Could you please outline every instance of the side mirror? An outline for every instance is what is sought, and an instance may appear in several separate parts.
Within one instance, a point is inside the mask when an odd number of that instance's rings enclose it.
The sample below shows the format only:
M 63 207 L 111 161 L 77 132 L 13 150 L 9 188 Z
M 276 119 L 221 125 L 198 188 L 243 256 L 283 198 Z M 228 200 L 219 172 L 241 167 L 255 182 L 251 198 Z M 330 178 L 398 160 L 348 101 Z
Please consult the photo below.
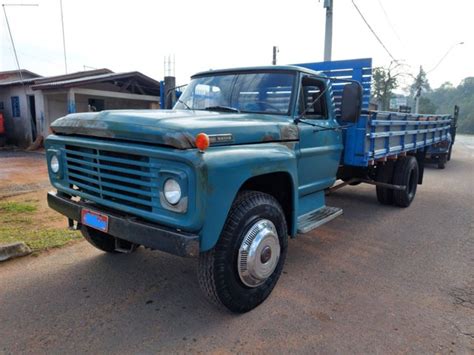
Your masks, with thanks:
M 351 122 L 356 123 L 361 113 L 362 97 L 362 86 L 357 82 L 352 82 L 345 85 L 343 89 L 342 95 L 341 106 L 341 120 L 347 122 Z

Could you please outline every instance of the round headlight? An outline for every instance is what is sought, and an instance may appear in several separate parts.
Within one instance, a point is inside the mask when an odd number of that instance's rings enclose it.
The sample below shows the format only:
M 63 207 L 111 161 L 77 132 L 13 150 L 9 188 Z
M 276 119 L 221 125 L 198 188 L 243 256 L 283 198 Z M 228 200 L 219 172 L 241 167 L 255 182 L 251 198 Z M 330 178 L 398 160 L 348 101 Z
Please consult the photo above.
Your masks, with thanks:
M 168 179 L 165 183 L 164 188 L 164 195 L 168 203 L 172 204 L 170 205 L 175 205 L 180 201 L 181 197 L 181 188 L 179 184 L 176 180 L 172 179 Z
M 59 161 L 57 156 L 55 155 L 53 155 L 50 160 L 50 168 L 52 172 L 56 174 L 57 173 L 59 172 Z

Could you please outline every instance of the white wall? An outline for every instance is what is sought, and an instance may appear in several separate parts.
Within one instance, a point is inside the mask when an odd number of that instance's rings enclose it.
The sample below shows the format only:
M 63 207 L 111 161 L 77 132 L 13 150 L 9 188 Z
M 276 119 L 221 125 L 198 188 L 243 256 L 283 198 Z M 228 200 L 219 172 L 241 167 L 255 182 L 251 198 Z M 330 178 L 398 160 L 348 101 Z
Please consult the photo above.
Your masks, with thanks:
M 62 93 L 58 93 L 52 94 L 45 92 L 43 92 L 44 96 L 45 106 L 45 122 L 46 126 L 44 130 L 49 133 L 49 127 L 51 123 L 55 121 L 55 120 L 68 114 L 67 105 L 67 92 Z

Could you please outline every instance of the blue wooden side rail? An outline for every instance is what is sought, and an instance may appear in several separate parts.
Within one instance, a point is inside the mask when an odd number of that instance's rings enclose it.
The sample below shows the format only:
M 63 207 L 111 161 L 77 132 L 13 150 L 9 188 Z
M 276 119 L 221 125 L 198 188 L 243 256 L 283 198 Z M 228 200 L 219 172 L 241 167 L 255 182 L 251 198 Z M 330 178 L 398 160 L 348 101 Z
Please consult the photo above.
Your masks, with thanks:
M 340 119 L 340 108 L 343 86 L 351 80 L 359 81 L 363 88 L 362 114 L 356 124 L 347 128 L 344 133 L 344 144 L 343 163 L 347 165 L 364 167 L 372 164 L 377 160 L 404 153 L 426 147 L 446 139 L 450 128 L 451 120 L 450 115 L 427 115 L 405 114 L 395 112 L 369 111 L 372 74 L 372 58 L 359 59 L 298 64 L 296 65 L 321 72 L 330 78 L 337 79 L 332 82 L 332 98 L 335 108 L 336 119 Z

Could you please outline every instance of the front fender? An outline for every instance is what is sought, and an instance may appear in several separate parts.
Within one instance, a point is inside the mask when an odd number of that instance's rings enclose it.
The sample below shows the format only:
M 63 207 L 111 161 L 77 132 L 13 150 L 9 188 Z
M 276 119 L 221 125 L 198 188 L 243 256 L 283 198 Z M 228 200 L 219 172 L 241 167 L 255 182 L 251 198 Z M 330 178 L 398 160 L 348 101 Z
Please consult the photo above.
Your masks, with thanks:
M 220 235 L 232 204 L 241 186 L 250 178 L 268 173 L 285 172 L 289 174 L 293 183 L 293 207 L 294 205 L 293 218 L 295 218 L 297 198 L 296 188 L 298 184 L 297 179 L 297 166 L 294 148 L 292 144 L 282 143 L 266 143 L 266 144 L 219 147 L 211 148 L 202 154 L 202 163 L 199 168 L 202 181 L 206 181 L 206 186 L 200 186 L 206 189 L 206 193 L 200 194 L 205 199 L 203 215 L 204 223 L 201 232 L 200 251 L 206 251 L 214 247 Z

